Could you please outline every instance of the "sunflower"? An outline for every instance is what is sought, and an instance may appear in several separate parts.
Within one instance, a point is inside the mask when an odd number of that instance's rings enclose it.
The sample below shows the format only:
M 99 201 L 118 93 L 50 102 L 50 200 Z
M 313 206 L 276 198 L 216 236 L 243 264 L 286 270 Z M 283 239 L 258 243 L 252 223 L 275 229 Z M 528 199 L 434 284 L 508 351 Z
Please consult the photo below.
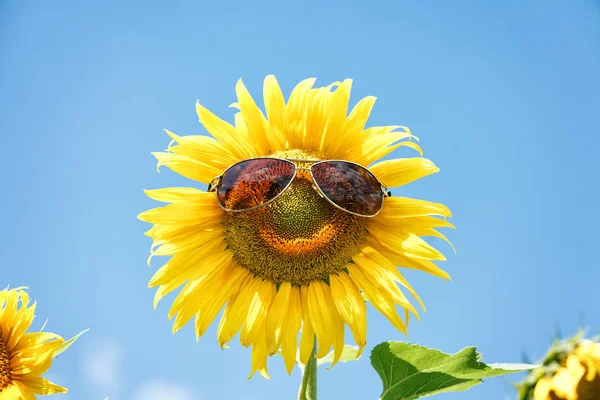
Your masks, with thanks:
M 29 305 L 29 297 L 22 287 L 10 290 L 7 289 L 0 291 L 0 400 L 30 400 L 35 399 L 37 395 L 46 395 L 58 393 L 66 393 L 67 389 L 57 385 L 40 376 L 51 367 L 53 357 L 65 340 L 56 334 L 44 332 L 26 333 L 33 321 L 36 304 Z
M 410 312 L 418 318 L 418 312 L 402 290 L 409 291 L 424 309 L 420 299 L 396 266 L 424 271 L 447 280 L 450 276 L 433 262 L 446 260 L 444 256 L 420 237 L 435 236 L 448 241 L 436 228 L 453 227 L 445 218 L 452 215 L 443 204 L 403 197 L 386 197 L 381 212 L 369 217 L 355 215 L 336 206 L 316 188 L 307 166 L 320 160 L 343 160 L 368 169 L 384 187 L 399 187 L 440 170 L 423 155 L 409 129 L 401 126 L 377 126 L 364 129 L 376 98 L 370 96 L 360 100 L 348 115 L 351 79 L 314 89 L 315 78 L 304 80 L 293 89 L 287 103 L 275 78 L 268 75 L 264 82 L 265 117 L 240 79 L 236 86 L 237 102 L 231 106 L 238 109 L 233 126 L 197 103 L 196 108 L 200 122 L 212 136 L 182 136 L 166 131 L 172 140 L 166 152 L 153 153 L 159 166 L 165 166 L 185 177 L 211 186 L 234 164 L 259 157 L 293 160 L 300 171 L 282 194 L 268 204 L 242 212 L 225 211 L 215 198 L 215 193 L 194 188 L 169 188 L 145 191 L 151 199 L 171 204 L 144 212 L 138 218 L 155 225 L 145 234 L 153 239 L 149 264 L 153 256 L 170 257 L 151 279 L 148 287 L 157 287 L 153 307 L 167 294 L 182 286 L 168 313 L 169 320 L 174 317 L 173 332 L 177 331 L 194 317 L 198 340 L 223 308 L 216 336 L 222 348 L 239 333 L 241 345 L 252 348 L 252 374 L 258 371 L 267 378 L 267 357 L 281 351 L 289 374 L 293 368 L 299 348 L 299 362 L 307 362 L 315 345 L 317 358 L 322 358 L 333 348 L 335 364 L 343 353 L 345 324 L 361 350 L 366 346 L 366 300 L 405 334 Z M 253 201 L 268 194 L 264 186 L 246 190 L 241 182 L 230 194 L 242 201 L 245 195 Z M 420 152 L 420 157 L 376 161 L 403 145 Z
M 600 343 L 588 340 L 584 340 L 576 346 L 574 350 L 570 353 L 562 356 L 560 367 L 540 379 L 537 383 L 533 392 L 533 400 L 592 400 L 597 399 L 600 395 Z

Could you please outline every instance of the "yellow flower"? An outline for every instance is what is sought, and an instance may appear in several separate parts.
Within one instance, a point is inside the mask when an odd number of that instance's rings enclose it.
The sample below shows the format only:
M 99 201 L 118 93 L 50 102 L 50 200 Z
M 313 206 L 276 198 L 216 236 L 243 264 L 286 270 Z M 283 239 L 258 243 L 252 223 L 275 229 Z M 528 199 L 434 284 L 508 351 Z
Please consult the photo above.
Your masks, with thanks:
M 600 398 L 600 344 L 587 340 L 580 343 L 575 349 L 572 354 L 569 354 L 563 364 L 552 376 L 541 378 L 537 383 L 534 392 L 534 400 L 594 400 Z
M 445 218 L 451 216 L 449 209 L 442 204 L 402 197 L 386 197 L 382 211 L 373 218 L 358 216 L 339 209 L 316 190 L 310 175 L 299 172 L 288 189 L 272 202 L 252 211 L 225 212 L 217 202 L 214 193 L 192 188 L 173 188 L 145 191 L 151 199 L 172 204 L 141 213 L 138 218 L 155 225 L 146 233 L 154 241 L 150 255 L 171 257 L 155 274 L 148 286 L 157 288 L 154 305 L 167 294 L 182 286 L 168 313 L 169 318 L 175 317 L 173 332 L 177 331 L 195 316 L 196 337 L 201 337 L 224 306 L 217 334 L 219 343 L 224 346 L 239 332 L 241 345 L 252 346 L 252 374 L 257 371 L 267 378 L 267 357 L 281 350 L 289 374 L 293 368 L 299 339 L 300 361 L 306 364 L 317 337 L 317 358 L 324 357 L 333 346 L 335 364 L 343 352 L 345 324 L 349 327 L 356 343 L 363 349 L 366 344 L 366 299 L 402 332 L 406 332 L 410 311 L 418 317 L 418 313 L 400 288 L 406 289 L 422 304 L 417 295 L 396 266 L 424 271 L 447 280 L 450 276 L 432 262 L 446 259 L 420 236 L 436 236 L 448 241 L 436 228 L 453 227 Z M 430 160 L 420 157 L 376 161 L 403 145 L 423 153 L 408 129 L 400 126 L 378 126 L 364 129 L 376 98 L 370 96 L 360 100 L 348 115 L 351 79 L 314 89 L 314 79 L 304 80 L 294 87 L 287 104 L 273 75 L 264 80 L 265 116 L 240 80 L 236 87 L 238 102 L 231 105 L 239 110 L 232 126 L 197 103 L 196 108 L 201 123 L 212 136 L 179 136 L 167 131 L 173 141 L 166 152 L 155 153 L 159 167 L 164 165 L 185 177 L 208 184 L 235 163 L 260 156 L 268 156 L 286 159 L 345 160 L 367 167 L 385 187 L 398 187 L 439 171 Z M 397 312 L 396 305 L 404 310 L 404 320 Z M 307 163 L 297 162 L 297 167 L 306 167 Z
M 66 393 L 67 389 L 59 386 L 41 377 L 51 366 L 54 354 L 64 342 L 63 338 L 55 334 L 43 332 L 26 333 L 33 321 L 36 304 L 29 306 L 29 297 L 22 287 L 10 290 L 7 289 L 0 291 L 0 400 L 28 400 L 35 399 L 37 395 L 46 395 L 58 393 Z

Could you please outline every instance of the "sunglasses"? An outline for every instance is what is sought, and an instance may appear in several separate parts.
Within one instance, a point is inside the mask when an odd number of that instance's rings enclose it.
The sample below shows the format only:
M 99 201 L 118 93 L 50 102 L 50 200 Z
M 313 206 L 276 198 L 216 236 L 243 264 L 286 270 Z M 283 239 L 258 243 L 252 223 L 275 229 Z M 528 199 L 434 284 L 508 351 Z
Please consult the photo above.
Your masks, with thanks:
M 234 212 L 250 211 L 266 205 L 275 200 L 288 189 L 299 171 L 309 171 L 314 183 L 313 187 L 319 194 L 336 207 L 348 213 L 363 217 L 372 217 L 378 214 L 382 208 L 384 197 L 392 196 L 386 187 L 367 169 L 353 162 L 338 160 L 283 159 L 270 157 L 259 157 L 238 162 L 229 167 L 208 185 L 208 192 L 216 192 L 217 202 L 225 211 Z M 298 167 L 295 162 L 310 164 L 310 167 Z

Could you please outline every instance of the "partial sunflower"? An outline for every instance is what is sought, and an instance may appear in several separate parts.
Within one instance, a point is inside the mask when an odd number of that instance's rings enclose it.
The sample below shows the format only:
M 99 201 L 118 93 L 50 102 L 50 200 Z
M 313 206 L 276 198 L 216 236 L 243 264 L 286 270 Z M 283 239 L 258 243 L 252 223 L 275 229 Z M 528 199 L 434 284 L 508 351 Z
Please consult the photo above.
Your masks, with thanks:
M 51 367 L 53 356 L 64 343 L 64 339 L 56 334 L 44 332 L 26 333 L 33 321 L 36 304 L 29 305 L 29 297 L 22 287 L 10 290 L 7 289 L 0 291 L 0 400 L 29 400 L 36 399 L 36 395 L 47 395 L 59 393 L 66 393 L 67 389 L 57 385 L 40 376 Z
M 315 79 L 303 80 L 293 90 L 287 103 L 275 78 L 269 75 L 264 82 L 265 117 L 240 80 L 236 87 L 238 112 L 233 126 L 222 120 L 198 103 L 196 107 L 200 122 L 212 136 L 179 136 L 167 131 L 172 140 L 167 151 L 155 153 L 159 167 L 163 165 L 186 177 L 209 185 L 208 191 L 192 188 L 171 188 L 145 191 L 151 199 L 172 204 L 141 213 L 138 218 L 155 225 L 146 233 L 154 241 L 148 263 L 154 255 L 171 257 L 155 274 L 148 286 L 157 288 L 154 306 L 167 294 L 183 285 L 168 313 L 169 318 L 175 317 L 173 332 L 177 331 L 195 316 L 196 336 L 201 337 L 223 307 L 217 334 L 222 347 L 239 332 L 241 345 L 252 346 L 252 374 L 257 371 L 267 378 L 267 357 L 281 351 L 289 374 L 294 367 L 300 330 L 300 361 L 306 364 L 317 337 L 317 357 L 322 358 L 333 347 L 335 364 L 341 356 L 344 344 L 344 326 L 348 325 L 361 351 L 366 344 L 366 299 L 401 331 L 406 332 L 410 312 L 419 317 L 417 312 L 400 287 L 408 290 L 423 307 L 420 299 L 396 266 L 424 271 L 447 280 L 450 276 L 432 262 L 445 260 L 444 256 L 420 237 L 434 236 L 447 240 L 436 228 L 453 227 L 446 219 L 452 215 L 443 204 L 403 197 L 388 197 L 387 188 L 398 187 L 439 171 L 437 167 L 424 157 L 409 129 L 399 126 L 378 126 L 364 129 L 376 98 L 370 96 L 360 100 L 348 115 L 351 79 L 314 89 Z M 421 157 L 376 161 L 403 145 L 419 151 Z M 396 305 L 404 309 L 404 319 L 398 314 Z
M 584 334 L 580 333 L 570 338 L 555 341 L 544 359 L 541 363 L 541 367 L 531 371 L 525 380 L 517 386 L 519 393 L 519 400 L 596 400 L 600 398 L 600 344 L 596 339 L 582 339 Z

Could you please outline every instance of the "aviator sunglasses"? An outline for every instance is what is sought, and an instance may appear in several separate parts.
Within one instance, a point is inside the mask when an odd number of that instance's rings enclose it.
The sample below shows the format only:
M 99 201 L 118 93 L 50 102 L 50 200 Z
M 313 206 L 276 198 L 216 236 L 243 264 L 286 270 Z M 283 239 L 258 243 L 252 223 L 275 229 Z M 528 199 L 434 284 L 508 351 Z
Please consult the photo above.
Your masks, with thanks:
M 363 217 L 372 217 L 378 214 L 382 208 L 384 198 L 391 195 L 383 184 L 366 168 L 356 163 L 340 160 L 318 160 L 286 158 L 260 157 L 241 161 L 230 166 L 220 175 L 214 178 L 208 186 L 208 192 L 216 192 L 217 203 L 226 211 L 233 212 L 250 211 L 266 205 L 275 200 L 288 189 L 299 171 L 309 171 L 314 183 L 313 187 L 319 194 L 336 207 L 348 213 Z M 310 164 L 310 167 L 298 167 L 295 162 Z

